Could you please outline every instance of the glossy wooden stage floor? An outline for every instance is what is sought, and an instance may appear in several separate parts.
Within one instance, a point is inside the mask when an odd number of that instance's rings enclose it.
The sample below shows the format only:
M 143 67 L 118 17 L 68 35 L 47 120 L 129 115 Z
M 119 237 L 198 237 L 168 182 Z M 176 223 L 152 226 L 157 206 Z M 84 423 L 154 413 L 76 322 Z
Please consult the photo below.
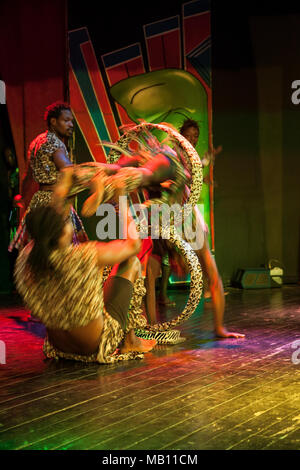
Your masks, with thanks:
M 300 340 L 300 286 L 286 286 L 281 289 L 246 291 L 230 288 L 226 301 L 226 324 L 229 329 L 247 334 L 244 340 L 216 340 L 212 334 L 212 319 L 210 303 L 201 304 L 193 317 L 180 328 L 186 338 L 186 342 L 173 346 L 159 346 L 142 360 L 113 365 L 84 364 L 67 361 L 52 362 L 44 359 L 41 348 L 45 331 L 42 325 L 28 320 L 28 313 L 15 298 L 3 298 L 0 310 L 0 339 L 6 343 L 7 353 L 6 364 L 0 365 L 0 449 L 107 449 L 111 450 L 164 449 L 190 450 L 213 449 L 300 449 L 300 413 L 299 380 L 300 364 L 292 363 L 292 353 L 297 360 L 297 350 L 292 348 L 293 343 Z M 185 305 L 187 291 L 174 291 L 169 294 L 176 302 L 178 311 Z

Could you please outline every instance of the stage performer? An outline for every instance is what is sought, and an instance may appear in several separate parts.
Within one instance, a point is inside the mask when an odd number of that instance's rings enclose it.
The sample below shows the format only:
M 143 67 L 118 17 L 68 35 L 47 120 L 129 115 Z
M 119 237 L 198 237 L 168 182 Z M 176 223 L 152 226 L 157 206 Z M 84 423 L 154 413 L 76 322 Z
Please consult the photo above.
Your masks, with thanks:
M 211 292 L 214 322 L 214 332 L 217 337 L 226 338 L 245 338 L 244 334 L 227 331 L 223 324 L 225 305 L 225 300 L 222 280 L 219 274 L 216 263 L 211 253 L 207 237 L 208 229 L 196 205 L 193 210 L 193 225 L 198 227 L 203 233 L 203 245 L 194 250 L 202 267 L 204 280 L 206 278 L 207 289 Z M 155 279 L 159 276 L 161 267 L 164 270 L 163 261 L 167 256 L 174 256 L 174 252 L 168 255 L 168 245 L 160 240 L 155 243 L 155 250 L 150 257 L 147 269 L 148 278 L 146 278 L 147 296 L 146 294 L 145 302 L 148 318 L 152 325 L 157 322 L 156 314 L 155 289 Z M 187 118 L 180 129 L 180 133 L 195 147 L 199 137 L 199 127 L 196 121 Z M 186 184 L 169 198 L 169 204 L 180 203 L 182 206 L 188 198 L 189 192 L 188 186 Z M 165 290 L 160 293 L 160 298 L 167 300 L 166 288 L 167 284 L 165 278 L 170 272 L 169 268 L 163 276 L 163 281 L 162 286 Z M 214 150 L 204 155 L 205 163 L 214 158 L 215 155 L 220 152 L 221 148 Z
M 72 136 L 73 130 L 73 117 L 70 106 L 66 103 L 58 101 L 46 107 L 44 117 L 48 129 L 44 132 L 36 137 L 30 144 L 28 152 L 27 171 L 22 184 L 21 192 L 23 204 L 27 209 L 18 229 L 15 237 L 9 247 L 10 252 L 13 248 L 20 249 L 27 241 L 25 219 L 26 214 L 31 210 L 39 206 L 44 206 L 50 203 L 52 196 L 53 189 L 56 183 L 60 169 L 65 168 L 72 165 L 66 146 L 64 141 Z M 88 240 L 80 219 L 73 207 L 70 214 L 73 227 L 73 239 L 74 243 Z M 28 201 L 28 196 L 32 195 L 32 186 L 36 186 L 39 185 L 38 189 L 33 195 L 30 201 Z
M 156 340 L 145 340 L 135 336 L 134 329 L 137 325 L 131 319 L 128 325 L 128 312 L 133 291 L 133 284 L 140 275 L 140 263 L 135 255 L 139 252 L 141 244 L 136 231 L 134 222 L 130 219 L 129 211 L 125 211 L 127 220 L 124 226 L 131 227 L 126 239 L 107 242 L 87 242 L 76 245 L 72 244 L 73 229 L 69 217 L 65 218 L 65 212 L 50 205 L 32 209 L 26 217 L 26 224 L 32 240 L 20 253 L 16 263 L 15 276 L 17 288 L 25 303 L 37 318 L 46 325 L 47 333 L 43 349 L 47 358 L 62 358 L 88 362 L 110 363 L 135 358 L 142 358 L 144 353 L 149 351 L 156 345 Z M 107 265 L 116 265 L 111 275 L 102 288 L 102 278 L 103 268 Z
M 162 256 L 161 267 L 161 279 L 159 287 L 159 292 L 158 303 L 167 306 L 174 306 L 174 303 L 168 298 L 167 294 L 167 290 L 168 282 L 171 271 L 170 263 L 168 254 L 166 253 Z M 198 123 L 195 120 L 188 118 L 183 123 L 180 129 L 180 132 L 193 146 L 195 148 L 199 139 L 200 131 Z M 204 299 L 211 299 L 211 293 L 208 284 L 208 280 L 206 275 L 204 271 L 203 276 L 203 281 L 204 291 L 203 295 Z M 206 166 L 210 162 L 208 158 L 205 158 L 209 155 L 207 154 L 202 161 L 202 164 Z M 198 220 L 200 220 L 199 211 L 197 207 L 195 207 L 195 211 L 197 211 Z M 209 184 L 208 176 L 204 178 L 204 183 Z

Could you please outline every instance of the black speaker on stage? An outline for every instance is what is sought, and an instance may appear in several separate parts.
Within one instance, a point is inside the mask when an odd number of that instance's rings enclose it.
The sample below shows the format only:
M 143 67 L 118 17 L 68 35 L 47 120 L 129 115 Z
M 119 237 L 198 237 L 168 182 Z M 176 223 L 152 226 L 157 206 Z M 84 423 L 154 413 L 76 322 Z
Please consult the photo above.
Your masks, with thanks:
M 265 268 L 250 268 L 246 269 L 239 269 L 233 282 L 233 286 L 240 287 L 246 289 L 268 288 L 272 287 L 272 282 L 270 272 L 270 270 Z

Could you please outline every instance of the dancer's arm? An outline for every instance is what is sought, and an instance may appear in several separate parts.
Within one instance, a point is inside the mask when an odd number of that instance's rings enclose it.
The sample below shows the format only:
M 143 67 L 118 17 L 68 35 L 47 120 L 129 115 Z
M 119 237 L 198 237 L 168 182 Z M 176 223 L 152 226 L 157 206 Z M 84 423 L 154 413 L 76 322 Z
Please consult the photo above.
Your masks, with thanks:
M 97 244 L 98 258 L 98 262 L 99 266 L 113 265 L 118 264 L 139 253 L 141 249 L 141 241 L 137 232 L 135 223 L 133 220 L 127 207 L 124 211 L 120 211 L 120 218 L 123 223 L 124 231 L 124 240 L 117 240 L 109 242 L 100 242 Z
M 141 163 L 141 160 L 139 156 L 134 156 L 130 157 L 128 156 L 122 155 L 116 163 L 117 166 L 119 166 L 119 168 L 128 167 L 139 167 Z
M 142 186 L 155 186 L 159 184 L 164 181 L 171 179 L 175 177 L 175 169 L 171 163 L 170 159 L 161 154 L 149 161 L 142 167 L 140 169 L 143 175 Z
M 97 242 L 98 262 L 98 266 L 112 266 L 121 263 L 126 260 L 132 256 L 136 255 L 140 252 L 141 248 L 141 243 L 140 239 L 134 240 L 126 239 L 128 240 L 119 240 L 108 242 Z
M 53 155 L 53 161 L 55 164 L 58 170 L 60 170 L 66 167 L 67 167 L 74 165 L 72 163 L 66 155 L 63 149 L 59 148 L 61 149 L 56 150 L 56 151 Z
M 134 176 L 140 175 L 139 184 L 140 187 L 154 187 L 159 185 L 164 181 L 175 178 L 176 172 L 174 165 L 171 163 L 170 159 L 161 154 L 157 155 L 157 156 L 141 166 L 137 168 L 128 167 L 125 165 L 117 172 L 116 177 L 116 183 L 119 178 L 121 179 L 119 183 L 120 187 L 126 187 L 127 181 L 132 179 L 133 175 Z

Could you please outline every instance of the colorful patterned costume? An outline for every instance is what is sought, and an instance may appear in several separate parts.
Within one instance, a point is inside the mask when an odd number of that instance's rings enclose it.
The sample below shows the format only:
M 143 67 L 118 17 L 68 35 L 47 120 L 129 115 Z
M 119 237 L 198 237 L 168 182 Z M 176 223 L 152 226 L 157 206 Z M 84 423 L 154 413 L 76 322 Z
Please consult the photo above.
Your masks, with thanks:
M 59 149 L 63 149 L 68 158 L 68 152 L 66 146 L 53 132 L 46 131 L 35 138 L 30 145 L 28 152 L 28 159 L 32 172 L 33 178 L 37 183 L 47 185 L 54 185 L 57 181 L 59 172 L 53 160 L 53 154 Z M 19 249 L 26 244 L 26 232 L 25 217 L 30 210 L 40 206 L 48 205 L 51 201 L 52 197 L 52 190 L 38 190 L 33 196 L 26 211 L 21 221 L 17 231 L 9 247 L 9 252 L 14 248 Z M 71 208 L 70 215 L 74 231 L 73 241 L 75 244 L 88 239 L 81 221 L 74 208 Z
M 27 306 L 31 309 L 33 315 L 46 325 L 49 329 L 72 330 L 73 328 L 84 327 L 103 314 L 104 325 L 97 353 L 86 355 L 82 355 L 71 353 L 66 353 L 55 348 L 46 336 L 43 351 L 48 358 L 62 358 L 88 362 L 110 363 L 118 361 L 139 358 L 143 358 L 143 353 L 131 352 L 118 354 L 117 348 L 123 339 L 126 332 L 133 328 L 142 327 L 146 324 L 146 320 L 142 321 L 139 317 L 135 320 L 140 311 L 137 307 L 135 296 L 142 300 L 144 293 L 139 285 L 140 279 L 135 282 L 133 299 L 134 309 L 130 306 L 130 313 L 125 332 L 120 325 L 106 310 L 104 305 L 102 284 L 103 280 L 103 269 L 100 269 L 97 263 L 97 242 L 87 242 L 76 246 L 72 245 L 63 249 L 55 249 L 49 257 L 54 270 L 37 281 L 33 276 L 28 265 L 27 261 L 31 248 L 30 242 L 20 253 L 16 263 L 15 274 L 17 288 Z
M 170 204 L 170 200 L 177 199 L 178 195 L 184 190 L 182 201 L 188 211 L 193 217 L 193 224 L 197 222 L 202 227 L 203 233 L 207 230 L 201 215 L 196 206 L 201 192 L 203 179 L 202 164 L 198 154 L 189 141 L 172 127 L 167 124 L 159 124 L 143 122 L 141 124 L 127 127 L 125 132 L 111 151 L 109 155 L 109 163 L 116 163 L 120 157 L 122 153 L 130 153 L 129 145 L 132 140 L 139 143 L 139 150 L 150 152 L 154 159 L 156 154 L 162 153 L 172 159 L 177 169 L 176 174 L 169 189 L 162 192 L 159 198 L 146 201 L 144 205 L 149 208 L 153 203 L 162 204 Z M 181 341 L 180 331 L 173 328 L 184 322 L 193 314 L 199 303 L 202 292 L 202 271 L 197 257 L 190 244 L 179 235 L 176 229 L 177 221 L 176 220 L 168 227 L 161 227 L 162 237 L 168 240 L 184 259 L 191 275 L 189 299 L 184 309 L 177 317 L 170 321 L 147 326 L 135 330 L 136 335 L 148 339 L 156 339 L 158 344 L 173 344 Z M 173 148 L 161 143 L 153 136 L 152 131 L 163 131 L 167 136 L 167 141 Z M 187 186 L 186 171 L 190 174 L 189 187 Z
M 129 127 L 116 144 L 104 143 L 114 149 L 109 153 L 108 163 L 116 163 L 122 154 L 132 156 L 137 153 L 143 155 L 148 154 L 146 158 L 154 158 L 159 154 L 163 154 L 169 159 L 174 171 L 171 185 L 168 191 L 163 191 L 159 199 L 148 200 L 143 203 L 144 207 L 150 208 L 152 204 L 170 203 L 170 199 L 183 190 L 187 183 L 186 169 L 192 179 L 184 201 L 187 212 L 194 215 L 194 221 L 198 218 L 204 231 L 203 221 L 201 216 L 195 209 L 201 191 L 203 178 L 201 161 L 194 147 L 180 134 L 169 126 L 164 124 L 143 123 L 139 125 Z M 189 243 L 178 234 L 176 228 L 177 221 L 176 220 L 168 227 L 161 227 L 162 237 L 168 240 L 184 259 L 191 275 L 189 299 L 183 311 L 173 320 L 153 325 L 146 325 L 145 318 L 141 315 L 142 311 L 140 307 L 142 296 L 134 295 L 132 309 L 139 311 L 139 322 L 141 326 L 135 328 L 136 335 L 147 339 L 156 339 L 159 344 L 168 343 L 173 344 L 180 341 L 180 331 L 172 329 L 187 320 L 194 312 L 200 300 L 202 292 L 202 271 L 197 257 Z M 114 175 L 108 177 L 104 172 L 100 163 L 87 163 L 68 168 L 71 178 L 67 176 L 68 184 L 67 196 L 74 195 L 85 189 L 91 180 L 95 178 L 103 182 L 101 191 L 101 201 L 105 202 L 111 199 L 119 181 L 128 193 L 139 188 L 140 175 L 136 168 L 123 168 Z M 173 148 L 160 143 L 151 133 L 152 130 L 159 130 L 166 133 Z M 139 149 L 135 151 L 130 150 L 129 145 L 132 140 L 139 143 Z M 143 285 L 143 279 L 140 279 L 141 289 L 145 292 Z M 105 275 L 109 274 L 109 267 Z
M 93 246 L 93 241 L 81 246 L 68 248 L 64 252 L 57 250 L 52 253 L 52 261 L 58 270 L 63 269 L 62 265 L 67 268 L 67 287 L 62 288 L 58 281 L 51 287 L 51 281 L 42 281 L 35 285 L 26 269 L 27 256 L 26 249 L 20 254 L 16 268 L 17 287 L 35 316 L 44 322 L 46 326 L 67 329 L 72 325 L 81 326 L 86 325 L 98 315 L 103 312 L 105 326 L 101 338 L 98 352 L 89 356 L 65 353 L 54 348 L 46 338 L 44 346 L 44 351 L 47 357 L 61 357 L 88 362 L 94 361 L 105 363 L 144 356 L 140 353 L 129 353 L 118 355 L 116 349 L 125 334 L 120 326 L 105 310 L 100 291 L 109 269 L 100 276 L 98 268 L 96 277 Z M 171 225 L 169 235 L 164 234 L 166 228 L 162 227 L 162 233 L 184 257 L 191 271 L 191 292 L 185 309 L 178 317 L 171 321 L 153 325 L 146 325 L 146 320 L 142 313 L 141 305 L 145 290 L 142 277 L 136 280 L 128 317 L 127 330 L 134 328 L 138 336 L 157 339 L 158 343 L 176 343 L 179 339 L 179 331 L 172 329 L 191 316 L 199 302 L 202 290 L 202 274 L 198 260 L 189 244 L 183 240 L 176 232 L 175 227 Z M 67 197 L 76 194 L 85 189 L 95 177 L 100 181 L 104 178 L 104 192 L 100 189 L 102 202 L 107 201 L 112 197 L 119 181 L 129 192 L 139 187 L 140 179 L 139 172 L 133 168 L 124 168 L 115 175 L 108 177 L 103 171 L 100 164 L 83 164 L 70 167 L 67 173 L 70 182 Z M 189 158 L 187 165 L 192 176 L 191 192 L 188 201 L 193 207 L 198 200 L 202 182 L 201 163 L 192 146 L 179 134 L 172 131 L 173 135 L 185 153 L 183 157 Z M 173 187 L 175 192 L 182 187 L 186 179 L 182 164 L 177 157 L 180 151 L 170 153 L 171 148 L 164 146 L 156 149 L 150 145 L 154 155 L 161 152 L 166 154 L 172 161 L 176 168 Z M 168 133 L 172 132 L 168 126 L 145 123 L 133 129 L 132 133 L 125 134 L 119 145 L 126 149 L 129 141 L 139 132 L 143 132 L 150 128 L 158 128 Z M 65 294 L 70 300 L 65 316 L 57 310 L 63 301 Z M 43 292 L 51 292 L 52 288 L 57 295 L 52 295 L 48 306 L 44 305 L 44 299 Z M 80 295 L 86 296 L 82 293 L 85 289 L 90 293 L 89 298 L 92 303 L 82 303 Z M 72 292 L 78 304 L 78 309 L 70 306 L 76 307 L 77 303 L 72 304 Z M 117 160 L 121 153 L 117 151 L 111 161 Z M 153 202 L 168 202 L 168 197 Z M 45 158 L 43 168 L 50 167 Z M 63 325 L 59 323 L 62 318 L 68 323 Z M 145 206 L 150 206 L 152 202 L 146 201 Z M 96 304 L 91 300 L 94 294 Z M 34 146 L 31 151 L 35 157 Z M 75 297 L 77 291 L 80 298 Z M 83 282 L 80 288 L 79 282 Z

